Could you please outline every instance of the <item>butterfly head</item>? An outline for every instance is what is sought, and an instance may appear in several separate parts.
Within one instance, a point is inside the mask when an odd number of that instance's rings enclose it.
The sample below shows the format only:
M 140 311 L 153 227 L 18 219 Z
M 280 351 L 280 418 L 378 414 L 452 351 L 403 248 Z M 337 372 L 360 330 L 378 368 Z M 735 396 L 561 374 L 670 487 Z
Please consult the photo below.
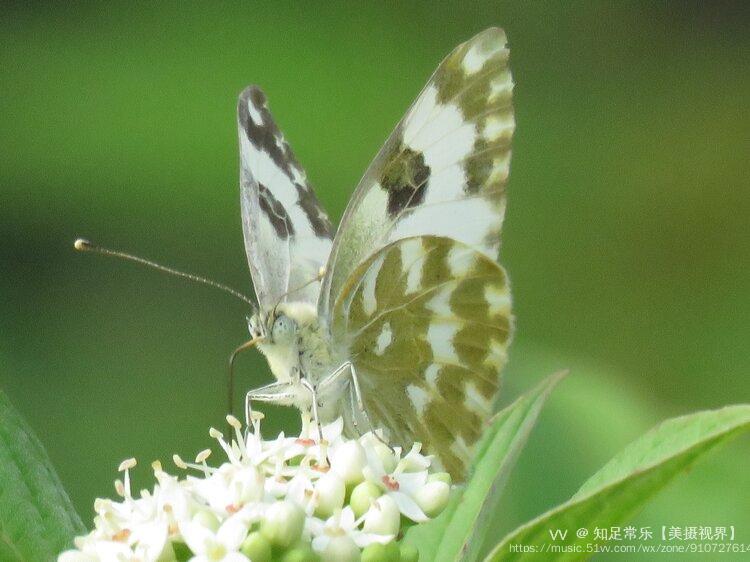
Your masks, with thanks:
M 265 356 L 273 373 L 279 381 L 289 381 L 295 372 L 300 372 L 300 351 L 310 350 L 310 331 L 317 323 L 317 315 L 314 307 L 306 303 L 289 302 L 280 304 L 268 310 L 258 312 L 248 318 L 248 328 L 251 335 L 258 348 Z
M 269 312 L 259 312 L 247 318 L 249 333 L 253 339 L 257 339 L 259 344 L 268 344 L 287 345 L 291 344 L 294 340 L 297 328 L 296 321 L 289 316 L 282 310 L 276 307 Z
M 306 303 L 289 302 L 280 304 L 266 311 L 260 310 L 247 318 L 249 332 L 252 338 L 258 338 L 260 344 L 290 345 L 294 343 L 300 326 L 308 325 L 316 320 L 315 309 Z

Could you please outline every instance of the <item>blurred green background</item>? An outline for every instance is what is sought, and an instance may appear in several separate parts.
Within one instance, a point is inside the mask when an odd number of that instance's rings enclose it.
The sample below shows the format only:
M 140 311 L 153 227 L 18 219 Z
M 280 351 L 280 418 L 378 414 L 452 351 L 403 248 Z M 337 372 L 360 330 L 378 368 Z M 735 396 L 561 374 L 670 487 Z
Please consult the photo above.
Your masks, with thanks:
M 505 403 L 552 371 L 567 366 L 573 373 L 554 396 L 513 476 L 498 533 L 569 497 L 583 480 L 621 447 L 664 417 L 750 400 L 749 158 L 750 18 L 740 3 L 525 2 L 471 3 L 191 4 L 13 5 L 0 22 L 0 384 L 42 438 L 79 512 L 90 522 L 94 496 L 110 495 L 118 461 L 134 455 L 142 462 L 135 481 L 150 486 L 149 461 L 177 452 L 187 457 L 208 445 L 207 427 L 223 423 L 227 355 L 247 336 L 244 305 L 217 292 L 113 260 L 75 254 L 70 243 L 78 234 L 250 290 L 239 219 L 235 96 L 249 82 L 263 86 L 273 111 L 331 215 L 338 219 L 363 170 L 443 56 L 460 42 L 492 24 L 506 28 L 511 48 L 517 127 L 502 259 L 513 279 L 518 330 L 506 378 Z M 750 543 L 750 440 L 732 443 L 673 486 L 639 517 L 637 525 L 735 525 L 739 539 Z M 270 381 L 264 361 L 249 353 L 239 360 L 240 389 Z M 267 433 L 296 428 L 293 411 L 268 408 Z

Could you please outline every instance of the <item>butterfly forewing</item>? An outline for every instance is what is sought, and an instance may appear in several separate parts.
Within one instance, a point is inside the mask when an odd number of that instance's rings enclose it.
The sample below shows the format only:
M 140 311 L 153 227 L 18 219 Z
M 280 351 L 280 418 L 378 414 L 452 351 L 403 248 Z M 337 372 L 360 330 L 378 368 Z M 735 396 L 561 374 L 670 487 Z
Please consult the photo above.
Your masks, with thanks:
M 399 240 L 378 251 L 356 269 L 335 303 L 332 327 L 334 344 L 347 351 L 358 377 L 366 411 L 375 426 L 389 428 L 392 441 L 406 447 L 419 440 L 431 454 L 436 454 L 445 468 L 457 479 L 463 479 L 473 445 L 477 440 L 491 411 L 499 382 L 499 373 L 506 361 L 506 351 L 511 333 L 510 291 L 504 271 L 497 263 L 464 243 L 442 237 L 423 236 Z
M 259 303 L 263 309 L 270 309 L 286 292 L 294 291 L 288 299 L 316 304 L 320 283 L 312 282 L 326 263 L 331 249 L 332 230 L 330 222 L 307 181 L 306 176 L 269 112 L 265 96 L 259 88 L 251 86 L 241 92 L 238 103 L 238 126 L 240 146 L 240 174 L 242 219 L 246 250 L 255 289 Z
M 497 258 L 505 206 L 505 186 L 509 173 L 510 143 L 515 124 L 511 102 L 513 84 L 508 67 L 508 53 L 504 31 L 494 28 L 485 31 L 458 47 L 443 61 L 383 147 L 363 177 L 346 211 L 335 240 L 319 303 L 320 317 L 328 319 L 332 306 L 353 270 L 375 250 L 399 239 L 420 235 L 436 235 L 458 240 L 492 259 Z

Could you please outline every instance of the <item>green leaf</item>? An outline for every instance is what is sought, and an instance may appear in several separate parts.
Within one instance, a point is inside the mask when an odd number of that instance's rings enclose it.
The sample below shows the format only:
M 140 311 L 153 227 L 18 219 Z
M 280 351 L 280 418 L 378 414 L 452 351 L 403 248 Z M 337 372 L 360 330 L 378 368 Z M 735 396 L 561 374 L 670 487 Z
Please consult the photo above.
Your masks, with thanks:
M 750 405 L 737 405 L 713 411 L 707 411 L 669 420 L 656 427 L 622 451 L 588 480 L 570 500 L 513 531 L 498 544 L 484 561 L 489 562 L 502 562 L 532 560 L 558 561 L 585 560 L 592 554 L 585 551 L 587 543 L 602 543 L 590 535 L 581 539 L 576 536 L 576 529 L 585 528 L 591 533 L 595 527 L 605 528 L 624 523 L 633 516 L 658 492 L 679 474 L 692 466 L 701 456 L 737 434 L 750 428 Z M 541 550 L 553 542 L 573 549 L 582 548 L 582 552 L 551 553 Z M 555 530 L 569 531 L 566 540 L 553 541 L 550 533 Z M 510 545 L 523 545 L 537 550 L 537 552 L 511 552 Z M 545 552 L 541 558 L 539 552 Z
M 42 445 L 9 401 L 6 395 L 0 390 L 0 559 L 9 562 L 42 562 L 53 561 L 62 550 L 71 546 L 73 537 L 77 534 L 83 534 L 85 529 L 60 482 Z
M 485 521 L 495 513 L 499 497 L 520 451 L 523 447 L 548 395 L 565 373 L 559 373 L 550 377 L 534 389 L 495 415 L 485 435 L 478 445 L 471 476 L 463 490 L 457 490 L 443 513 L 431 522 L 411 528 L 403 540 L 419 548 L 420 560 L 442 562 L 461 560 L 468 562 L 477 560 L 488 526 Z

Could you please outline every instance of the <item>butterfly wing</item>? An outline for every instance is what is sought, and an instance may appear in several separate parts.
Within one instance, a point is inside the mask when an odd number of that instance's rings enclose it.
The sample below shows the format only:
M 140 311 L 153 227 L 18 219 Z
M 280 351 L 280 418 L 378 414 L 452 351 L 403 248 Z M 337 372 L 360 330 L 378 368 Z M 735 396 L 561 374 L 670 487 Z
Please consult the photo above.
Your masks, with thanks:
M 408 448 L 416 439 L 458 480 L 463 480 L 473 444 L 477 441 L 491 411 L 512 330 L 509 286 L 503 269 L 493 260 L 464 243 L 443 237 L 421 236 L 396 241 L 372 255 L 350 276 L 334 306 L 332 329 L 334 341 L 345 350 L 356 371 L 366 411 L 375 426 L 388 428 L 392 442 Z
M 366 172 L 348 206 L 335 239 L 318 306 L 320 317 L 328 321 L 335 300 L 352 272 L 374 251 L 396 240 L 418 235 L 436 235 L 458 240 L 493 259 L 497 257 L 505 205 L 505 186 L 509 171 L 510 143 L 514 127 L 512 100 L 513 83 L 509 69 L 505 33 L 492 27 L 458 46 L 439 66 Z
M 242 222 L 246 252 L 256 294 L 261 308 L 267 309 L 273 306 L 291 290 L 290 299 L 316 304 L 321 284 L 314 280 L 328 259 L 332 243 L 332 226 L 307 180 L 306 176 L 269 112 L 265 95 L 258 87 L 250 86 L 241 93 L 238 102 L 238 126 L 240 150 L 240 175 Z
M 505 207 L 505 187 L 509 171 L 510 143 L 514 127 L 511 78 L 504 31 L 490 28 L 456 48 L 440 65 L 368 169 L 345 212 L 332 249 L 318 304 L 319 316 L 330 328 L 334 350 L 352 361 L 360 383 L 367 413 L 374 425 L 388 428 L 392 440 L 406 447 L 418 439 L 456 478 L 462 479 L 472 449 L 491 410 L 512 329 L 509 289 L 505 273 L 496 262 Z

